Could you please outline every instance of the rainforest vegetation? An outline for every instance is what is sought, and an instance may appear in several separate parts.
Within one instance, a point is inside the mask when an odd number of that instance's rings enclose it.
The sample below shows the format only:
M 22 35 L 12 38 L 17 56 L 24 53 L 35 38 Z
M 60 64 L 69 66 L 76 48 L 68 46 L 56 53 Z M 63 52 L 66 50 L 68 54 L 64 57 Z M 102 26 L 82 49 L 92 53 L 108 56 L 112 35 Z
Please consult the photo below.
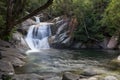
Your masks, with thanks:
M 120 29 L 120 0 L 0 0 L 0 38 L 8 40 L 10 38 L 10 34 L 16 29 L 14 28 L 18 26 L 17 25 L 21 23 L 27 19 L 32 17 L 40 13 L 46 13 L 50 16 L 49 17 L 48 19 L 52 19 L 58 16 L 64 15 L 64 14 L 72 12 L 77 19 L 78 21 L 78 25 L 75 31 L 74 32 L 74 40 L 78 41 L 82 41 L 84 42 L 90 39 L 95 39 L 93 40 L 101 41 L 106 37 L 110 37 L 114 35 L 114 34 L 118 34 Z

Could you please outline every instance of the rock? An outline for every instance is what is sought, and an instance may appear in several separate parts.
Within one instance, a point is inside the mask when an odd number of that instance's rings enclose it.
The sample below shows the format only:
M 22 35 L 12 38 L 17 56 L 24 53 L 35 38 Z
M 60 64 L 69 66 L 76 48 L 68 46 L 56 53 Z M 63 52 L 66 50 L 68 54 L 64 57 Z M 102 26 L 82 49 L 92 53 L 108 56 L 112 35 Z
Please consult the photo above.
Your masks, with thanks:
M 24 30 L 27 31 L 28 31 L 28 30 L 31 25 L 35 25 L 37 23 L 31 19 L 28 19 L 22 23 L 20 28 L 24 31 Z
M 15 75 L 13 78 L 13 80 L 44 80 L 42 77 L 36 74 L 18 74 L 20 75 Z
M 112 76 L 107 76 L 103 79 L 106 80 L 118 80 L 116 77 Z
M 26 63 L 24 62 L 18 58 L 10 56 L 6 58 L 2 58 L 2 60 L 9 62 L 11 62 L 12 65 L 18 67 L 20 67 L 24 65 Z
M 104 41 L 100 43 L 100 44 L 103 49 L 107 49 L 107 45 L 109 41 L 109 37 L 108 39 L 107 37 L 102 40 Z
M 0 59 L 2 59 L 2 53 L 0 51 Z
M 7 42 L 0 39 L 0 47 L 8 47 L 6 48 L 11 47 L 11 44 Z
M 29 47 L 24 38 L 24 37 L 20 32 L 16 31 L 15 33 L 12 33 L 12 38 L 11 43 L 13 43 L 13 45 L 17 46 L 15 47 L 20 47 L 24 49 L 25 47 L 25 49 L 29 49 Z
M 78 43 L 73 44 L 73 48 L 77 49 L 81 48 L 82 43 L 78 42 Z
M 63 76 L 62 80 L 79 80 L 79 75 L 73 74 L 69 72 L 67 72 L 63 74 Z
M 120 68 L 120 61 L 116 59 L 113 59 L 113 60 L 109 62 L 108 67 L 112 69 L 116 69 L 114 70 L 120 69 L 119 66 Z
M 59 77 L 51 77 L 53 78 L 44 79 L 47 80 L 63 80 Z
M 85 69 L 82 74 L 82 75 L 87 76 L 93 76 L 98 74 L 94 69 L 88 68 L 90 69 Z
M 112 49 L 116 48 L 118 41 L 118 37 L 120 36 L 114 36 L 116 35 L 112 36 L 109 42 L 108 43 L 107 48 Z
M 0 72 L 5 73 L 3 74 L 13 75 L 15 73 L 14 70 L 14 69 L 11 63 L 6 61 L 0 60 Z
M 92 77 L 87 80 L 99 80 L 97 78 L 93 77 Z
M 15 51 L 9 50 L 5 51 L 2 51 L 1 54 L 2 57 L 6 57 L 6 58 L 11 56 L 14 57 L 24 60 L 26 59 L 26 57 L 20 53 Z
M 81 48 L 85 49 L 83 48 L 87 48 L 88 47 L 84 44 L 82 44 L 81 47 Z
M 120 56 L 119 57 L 118 55 L 117 60 L 120 61 Z

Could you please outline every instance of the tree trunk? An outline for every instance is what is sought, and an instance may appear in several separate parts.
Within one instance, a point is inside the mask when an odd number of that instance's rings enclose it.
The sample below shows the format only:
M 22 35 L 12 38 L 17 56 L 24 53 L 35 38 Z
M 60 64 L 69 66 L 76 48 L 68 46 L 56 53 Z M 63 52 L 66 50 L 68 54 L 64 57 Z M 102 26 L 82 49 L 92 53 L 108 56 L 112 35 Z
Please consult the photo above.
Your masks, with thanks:
M 13 12 L 14 0 L 7 0 L 7 13 L 6 26 L 5 30 L 3 34 L 6 36 L 9 36 L 11 32 L 11 31 L 14 27 L 16 25 L 20 23 L 21 23 L 29 18 L 30 18 L 38 14 L 39 14 L 39 12 L 45 9 L 50 6 L 53 2 L 53 0 L 49 0 L 42 6 L 38 8 L 29 14 L 25 16 L 24 17 L 17 20 L 14 19 L 14 15 L 12 14 Z M 19 7 L 19 6 L 18 5 L 18 7 Z
M 29 18 L 30 18 L 38 14 L 39 14 L 39 12 L 49 7 L 53 2 L 53 0 L 48 0 L 47 3 L 40 7 L 35 10 L 29 14 L 24 17 L 20 19 L 15 21 L 13 24 L 13 26 L 14 26 L 28 19 Z

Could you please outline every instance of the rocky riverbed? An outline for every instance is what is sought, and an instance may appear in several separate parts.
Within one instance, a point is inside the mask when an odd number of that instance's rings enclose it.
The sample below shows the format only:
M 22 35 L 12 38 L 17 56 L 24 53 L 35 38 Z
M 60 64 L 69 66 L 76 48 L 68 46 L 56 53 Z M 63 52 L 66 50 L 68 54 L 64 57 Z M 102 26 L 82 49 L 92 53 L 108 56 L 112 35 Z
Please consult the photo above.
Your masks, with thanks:
M 11 45 L 10 43 L 0 40 L 0 80 L 120 80 L 120 74 L 119 70 L 120 64 L 119 58 L 118 56 L 118 60 L 111 60 L 111 61 L 108 65 L 110 66 L 108 67 L 109 66 L 105 66 L 109 68 L 107 71 L 106 68 L 102 69 L 96 68 L 92 68 L 92 67 L 80 69 L 73 71 L 65 71 L 61 73 L 57 74 L 53 73 L 44 73 L 46 74 L 42 73 L 41 74 L 33 73 L 18 73 L 20 74 L 16 73 L 15 67 L 16 68 L 21 67 L 25 65 L 26 63 L 27 56 L 23 53 Z M 114 69 L 112 70 L 108 70 L 110 69 Z

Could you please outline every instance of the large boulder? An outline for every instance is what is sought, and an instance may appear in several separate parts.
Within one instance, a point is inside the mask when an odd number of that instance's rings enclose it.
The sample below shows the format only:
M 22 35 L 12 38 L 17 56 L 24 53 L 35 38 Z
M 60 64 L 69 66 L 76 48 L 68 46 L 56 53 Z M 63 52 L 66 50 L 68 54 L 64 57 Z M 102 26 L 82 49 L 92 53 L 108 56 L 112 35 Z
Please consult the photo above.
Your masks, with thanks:
M 91 68 L 90 68 L 83 70 L 83 71 L 82 75 L 87 76 L 94 76 L 99 74 L 101 73 L 98 73 L 95 69 Z

